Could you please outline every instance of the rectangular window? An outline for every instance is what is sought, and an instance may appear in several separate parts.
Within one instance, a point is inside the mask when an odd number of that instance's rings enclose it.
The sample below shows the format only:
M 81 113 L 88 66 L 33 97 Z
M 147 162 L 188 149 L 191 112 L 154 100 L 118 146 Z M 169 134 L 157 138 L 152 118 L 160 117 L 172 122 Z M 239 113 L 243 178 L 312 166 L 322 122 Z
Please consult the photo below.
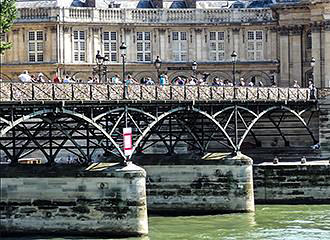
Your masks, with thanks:
M 85 31 L 74 31 L 74 61 L 77 62 L 85 62 L 86 60 L 86 36 Z
M 151 60 L 151 33 L 149 32 L 137 32 L 136 35 L 136 39 L 137 39 L 136 43 L 137 49 L 137 61 L 142 62 L 150 62 Z
M 224 61 L 225 59 L 225 32 L 210 32 L 209 35 L 209 49 L 210 57 L 209 57 L 211 61 Z
M 188 61 L 188 48 L 187 33 L 185 32 L 172 32 L 172 59 L 175 61 Z
M 28 32 L 28 52 L 29 62 L 43 62 L 44 58 L 43 50 L 44 46 L 44 35 L 43 31 L 32 31 Z
M 106 56 L 108 57 L 110 62 L 117 62 L 117 32 L 104 32 L 103 36 L 103 40 L 104 56 Z
M 248 31 L 247 36 L 248 41 L 247 42 L 247 48 L 248 56 L 247 54 L 248 60 L 256 61 L 254 60 L 262 60 L 263 58 L 263 31 Z

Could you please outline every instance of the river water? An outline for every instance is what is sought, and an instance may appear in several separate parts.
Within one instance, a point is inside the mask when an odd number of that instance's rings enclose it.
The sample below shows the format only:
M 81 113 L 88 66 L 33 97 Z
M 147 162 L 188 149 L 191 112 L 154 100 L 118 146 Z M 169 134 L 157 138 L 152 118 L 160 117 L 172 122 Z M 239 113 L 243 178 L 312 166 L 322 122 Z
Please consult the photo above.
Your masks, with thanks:
M 149 217 L 149 224 L 150 232 L 148 237 L 136 238 L 127 238 L 130 240 L 235 240 L 240 239 L 248 240 L 252 239 L 261 240 L 314 240 L 319 239 L 326 240 L 330 240 L 330 205 L 256 205 L 256 213 L 240 214 L 232 214 L 208 216 L 169 217 Z M 46 238 L 36 237 L 31 238 L 14 238 L 17 239 L 38 239 L 56 240 L 79 239 L 92 239 L 96 240 L 98 238 L 73 238 L 69 237 L 61 238 L 54 238 L 50 237 Z M 13 238 L 7 238 L 12 240 Z

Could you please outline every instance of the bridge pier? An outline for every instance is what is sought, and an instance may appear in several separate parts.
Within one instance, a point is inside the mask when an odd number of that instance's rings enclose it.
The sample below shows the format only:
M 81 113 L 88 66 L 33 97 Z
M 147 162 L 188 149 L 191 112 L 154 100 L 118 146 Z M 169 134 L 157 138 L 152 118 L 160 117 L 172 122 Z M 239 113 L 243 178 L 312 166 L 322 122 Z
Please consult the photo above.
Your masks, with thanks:
M 159 157 L 149 162 L 143 162 L 143 166 L 147 172 L 147 195 L 148 211 L 155 213 L 174 214 L 172 215 L 185 214 L 208 214 L 223 213 L 246 212 L 251 212 L 255 211 L 254 204 L 252 159 L 240 153 L 236 155 L 219 153 L 211 153 L 198 160 L 179 160 L 174 165 L 168 161 L 163 162 Z
M 325 89 L 322 91 L 322 95 L 319 101 L 319 131 L 319 140 L 321 152 L 321 158 L 326 158 L 330 160 L 330 89 Z
M 91 165 L 86 169 L 75 166 L 64 166 L 48 167 L 41 165 L 34 165 L 0 166 L 0 173 L 1 183 L 0 190 L 1 194 L 0 209 L 0 236 L 25 235 L 45 235 L 50 236 L 55 235 L 70 236 L 74 235 L 87 236 L 123 236 L 127 237 L 144 235 L 148 234 L 148 226 L 145 185 L 145 170 L 131 163 L 124 167 L 119 164 L 105 164 L 100 163 Z

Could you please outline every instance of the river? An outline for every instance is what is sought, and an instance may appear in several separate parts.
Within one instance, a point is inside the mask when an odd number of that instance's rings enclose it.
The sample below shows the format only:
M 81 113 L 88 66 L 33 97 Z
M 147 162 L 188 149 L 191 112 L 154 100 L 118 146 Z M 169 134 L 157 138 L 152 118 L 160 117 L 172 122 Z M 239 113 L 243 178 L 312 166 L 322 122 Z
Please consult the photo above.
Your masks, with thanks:
M 256 213 L 240 214 L 231 214 L 207 216 L 167 217 L 149 217 L 149 224 L 150 232 L 148 237 L 136 238 L 127 238 L 130 240 L 235 240 L 240 239 L 248 240 L 252 239 L 261 240 L 313 240 L 320 239 L 325 240 L 330 239 L 330 205 L 256 205 Z M 73 239 L 92 239 L 96 240 L 98 238 L 73 238 L 69 237 L 61 238 L 55 238 L 49 237 L 47 238 L 35 237 L 33 238 L 14 238 L 19 240 L 28 239 L 62 240 Z M 12 240 L 13 238 L 5 238 Z

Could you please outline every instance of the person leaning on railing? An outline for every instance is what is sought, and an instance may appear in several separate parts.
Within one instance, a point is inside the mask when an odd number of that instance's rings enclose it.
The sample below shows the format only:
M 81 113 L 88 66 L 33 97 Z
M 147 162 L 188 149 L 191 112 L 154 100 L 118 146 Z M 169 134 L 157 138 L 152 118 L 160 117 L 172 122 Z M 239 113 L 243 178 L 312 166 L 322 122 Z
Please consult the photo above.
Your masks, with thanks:
M 312 99 L 316 99 L 317 91 L 317 90 L 313 82 L 313 81 L 310 80 L 309 82 L 309 86 L 308 87 L 310 91 L 310 98 Z

